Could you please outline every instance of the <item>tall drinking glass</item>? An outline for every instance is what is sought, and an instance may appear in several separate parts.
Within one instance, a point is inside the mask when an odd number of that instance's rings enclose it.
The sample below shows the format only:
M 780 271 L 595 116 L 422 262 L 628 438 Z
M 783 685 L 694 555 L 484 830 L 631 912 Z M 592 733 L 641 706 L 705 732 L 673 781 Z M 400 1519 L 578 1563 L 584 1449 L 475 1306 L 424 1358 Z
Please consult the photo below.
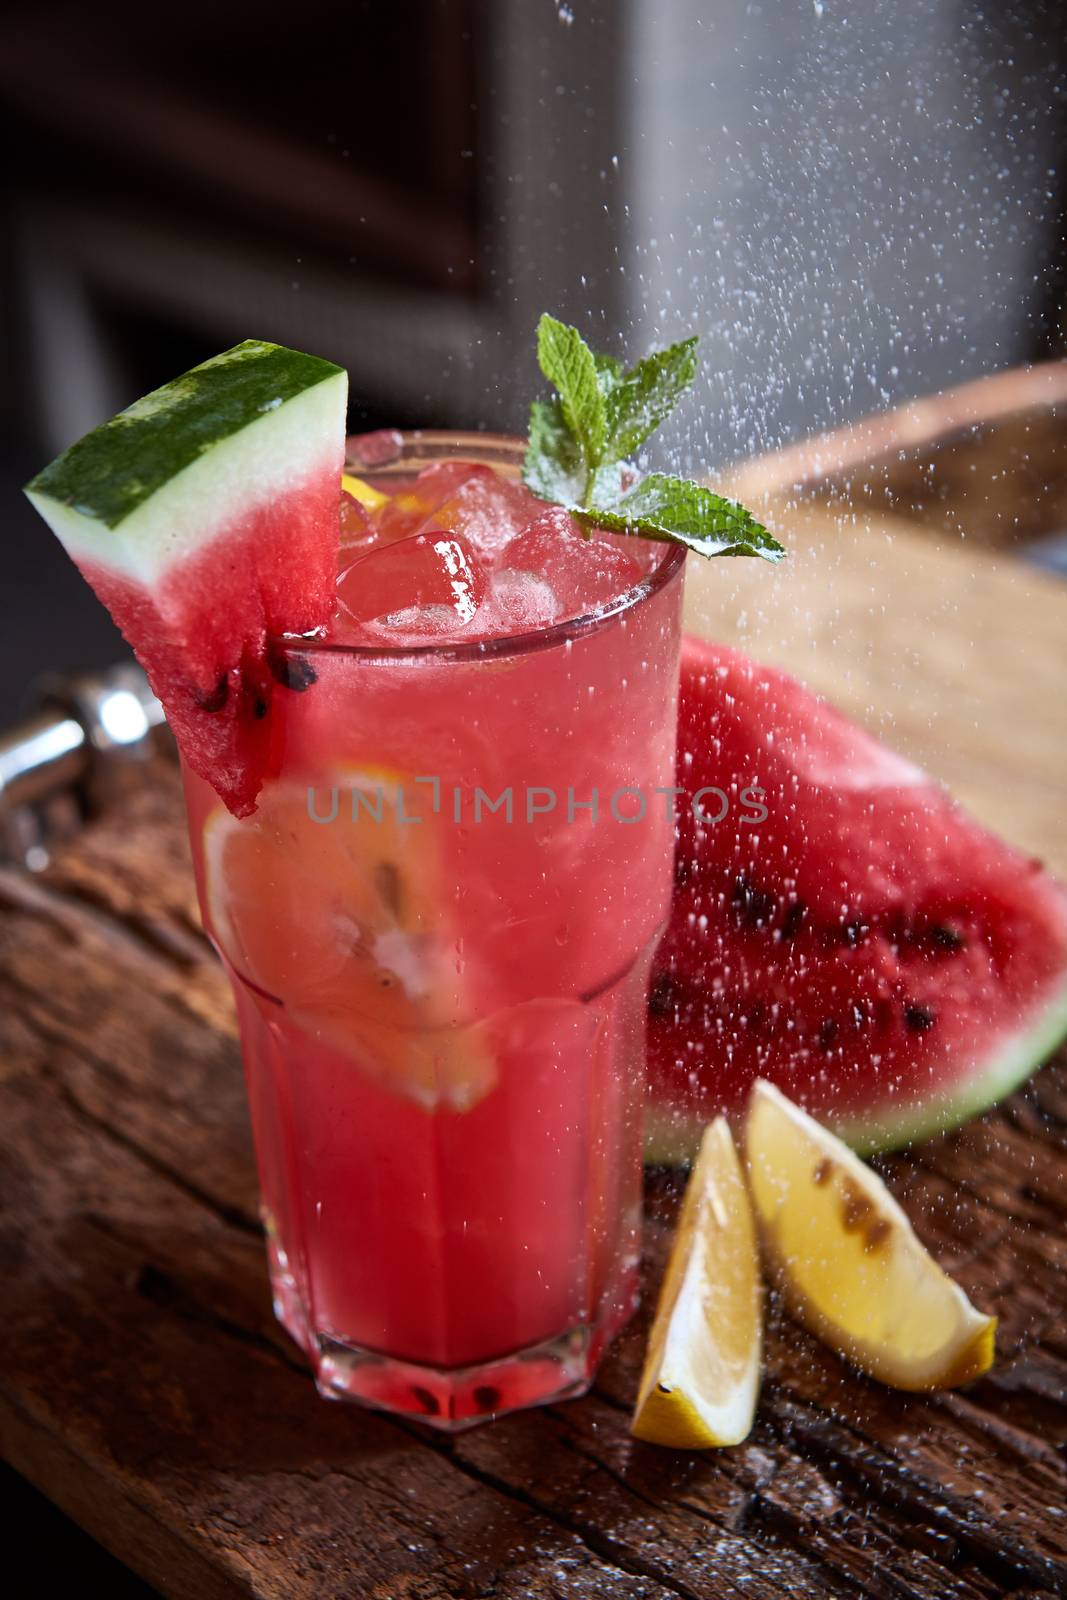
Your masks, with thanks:
M 188 812 L 203 917 L 226 965 L 236 996 L 277 1316 L 309 1356 L 320 1391 L 456 1428 L 493 1414 L 578 1393 L 635 1303 L 641 1208 L 641 1135 L 647 986 L 650 962 L 668 912 L 671 883 L 675 725 L 683 551 L 643 544 L 641 582 L 576 618 L 510 636 L 392 648 L 289 638 L 275 643 L 283 678 L 303 692 L 275 697 L 267 778 L 255 814 L 237 821 L 202 780 L 186 771 Z M 384 494 L 400 493 L 427 462 L 464 458 L 516 478 L 521 446 L 492 436 L 412 435 L 397 443 L 395 458 L 371 472 L 358 454 L 351 468 Z

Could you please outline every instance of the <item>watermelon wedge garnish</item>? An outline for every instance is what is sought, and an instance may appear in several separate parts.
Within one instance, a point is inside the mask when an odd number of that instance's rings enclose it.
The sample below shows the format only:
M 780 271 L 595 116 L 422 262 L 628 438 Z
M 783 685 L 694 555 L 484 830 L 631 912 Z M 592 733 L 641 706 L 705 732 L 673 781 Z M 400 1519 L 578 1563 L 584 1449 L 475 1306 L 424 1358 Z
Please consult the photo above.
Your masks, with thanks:
M 689 806 L 682 806 L 671 922 L 656 958 L 650 1004 L 648 1149 L 650 1160 L 684 1159 L 697 1148 L 701 1129 L 719 1110 L 740 1111 L 756 1078 L 768 1079 L 863 1152 L 888 1149 L 958 1125 L 1019 1086 L 1067 1032 L 1067 891 L 1040 866 L 982 828 L 936 783 L 788 676 L 719 645 L 688 638 L 683 647 L 679 726 L 679 786 L 714 786 L 733 798 L 723 821 L 696 826 Z M 739 801 L 746 786 L 763 789 L 767 819 Z M 710 818 L 724 809 L 710 796 L 703 807 Z
M 271 704 L 275 694 L 305 687 L 288 681 L 283 662 L 271 660 L 267 641 L 283 633 L 304 633 L 325 625 L 334 610 L 347 392 L 347 374 L 329 361 L 249 339 L 146 396 L 80 440 L 30 482 L 26 492 L 117 622 L 148 675 L 189 766 L 211 783 L 236 816 L 253 811 L 269 757 Z

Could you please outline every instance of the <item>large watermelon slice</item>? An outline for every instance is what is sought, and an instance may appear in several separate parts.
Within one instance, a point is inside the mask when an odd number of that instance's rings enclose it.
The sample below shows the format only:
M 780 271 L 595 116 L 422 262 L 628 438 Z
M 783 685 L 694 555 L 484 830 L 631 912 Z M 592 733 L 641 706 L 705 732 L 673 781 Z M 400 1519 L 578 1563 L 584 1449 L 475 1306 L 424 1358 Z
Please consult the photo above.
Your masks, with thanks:
M 683 1159 L 695 1151 L 701 1127 L 721 1108 L 738 1109 L 755 1077 L 769 1078 L 864 1152 L 890 1148 L 956 1125 L 1019 1085 L 1067 1031 L 1067 893 L 1045 871 L 976 824 L 939 786 L 782 672 L 759 666 L 730 649 L 688 638 L 684 646 L 679 725 L 679 786 L 720 788 L 730 801 L 727 812 L 717 795 L 703 797 L 703 825 L 682 805 L 671 923 L 657 957 L 651 996 L 649 1158 Z M 752 786 L 764 790 L 762 803 L 743 793 Z
M 295 690 L 282 660 L 270 660 L 267 640 L 281 633 L 303 633 L 326 624 L 334 610 L 347 388 L 345 371 L 328 361 L 250 339 L 141 399 L 71 447 L 28 484 L 26 493 L 67 549 L 122 630 L 145 669 L 190 766 L 211 783 L 237 816 L 253 810 L 267 760 L 271 700 L 279 685 Z

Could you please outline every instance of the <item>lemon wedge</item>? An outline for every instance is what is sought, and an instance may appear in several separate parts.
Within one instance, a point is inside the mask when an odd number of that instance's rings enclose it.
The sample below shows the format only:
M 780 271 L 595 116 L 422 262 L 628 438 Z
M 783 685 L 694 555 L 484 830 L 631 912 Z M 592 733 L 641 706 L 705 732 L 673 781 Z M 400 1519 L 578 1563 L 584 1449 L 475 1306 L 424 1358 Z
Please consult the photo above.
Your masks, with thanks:
M 993 1362 L 996 1319 L 979 1313 L 919 1242 L 908 1219 L 879 1177 L 840 1141 L 767 1082 L 755 1084 L 747 1115 L 745 1137 L 750 1188 L 769 1266 L 783 1289 L 788 1307 L 806 1327 L 868 1374 L 893 1387 L 918 1391 L 957 1386 L 982 1375 Z
M 347 1055 L 369 1075 L 429 1110 L 468 1111 L 496 1086 L 497 1068 L 481 1027 L 472 1019 L 469 998 L 455 956 L 454 900 L 439 830 L 406 825 L 402 796 L 414 792 L 401 774 L 369 766 L 336 774 L 345 781 L 328 790 L 279 783 L 264 788 L 255 815 L 238 820 L 220 805 L 204 827 L 204 870 L 209 930 L 235 972 L 283 1004 L 291 1022 Z
M 723 1446 L 741 1442 L 751 1429 L 759 1385 L 762 1341 L 762 1292 L 756 1231 L 741 1165 L 726 1121 L 721 1116 L 706 1128 L 683 1202 L 651 1332 L 632 1428 L 635 1437 L 662 1445 L 685 1449 Z
M 375 489 L 363 479 L 348 473 L 343 473 L 341 481 L 343 490 L 367 509 L 371 511 L 376 510 L 386 503 L 390 496 Z

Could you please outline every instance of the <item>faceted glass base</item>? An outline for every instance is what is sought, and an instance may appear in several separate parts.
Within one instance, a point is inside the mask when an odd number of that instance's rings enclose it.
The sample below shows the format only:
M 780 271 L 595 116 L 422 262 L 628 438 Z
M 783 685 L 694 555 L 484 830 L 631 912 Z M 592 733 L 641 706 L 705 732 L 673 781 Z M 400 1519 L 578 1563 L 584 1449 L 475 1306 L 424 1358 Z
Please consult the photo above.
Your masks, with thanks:
M 637 1270 L 630 1272 L 598 1322 L 571 1327 L 552 1338 L 493 1359 L 456 1368 L 442 1368 L 404 1360 L 347 1344 L 313 1331 L 296 1285 L 277 1249 L 269 1249 L 275 1316 L 310 1359 L 317 1388 L 325 1398 L 350 1402 L 409 1417 L 446 1432 L 456 1432 L 516 1410 L 575 1397 L 587 1391 L 604 1350 L 637 1308 Z

